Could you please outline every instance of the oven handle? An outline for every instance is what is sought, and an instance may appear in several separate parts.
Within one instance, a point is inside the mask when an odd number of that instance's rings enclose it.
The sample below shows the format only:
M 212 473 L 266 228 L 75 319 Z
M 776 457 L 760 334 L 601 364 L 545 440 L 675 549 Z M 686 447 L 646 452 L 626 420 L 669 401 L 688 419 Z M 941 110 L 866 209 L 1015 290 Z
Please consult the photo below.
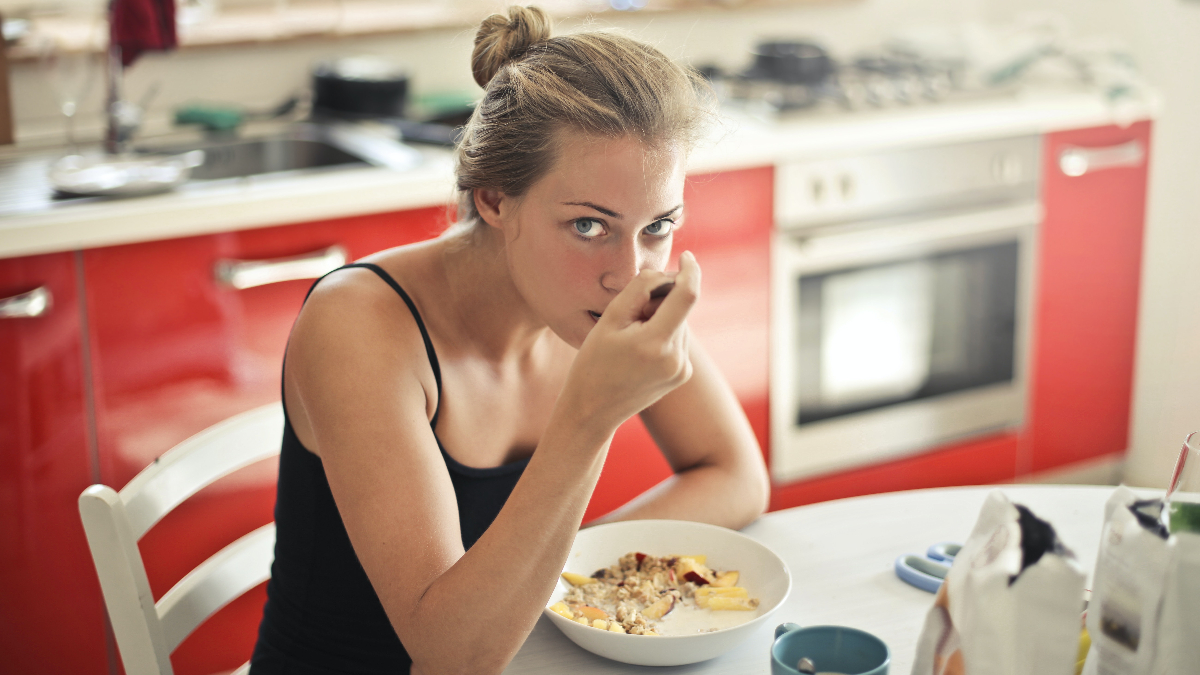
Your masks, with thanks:
M 799 232 L 780 232 L 777 238 L 786 267 L 806 273 L 884 261 L 895 258 L 931 253 L 948 248 L 1028 236 L 1042 219 L 1042 209 L 1040 203 L 1031 201 L 1007 207 L 902 223 L 888 224 L 846 232 L 815 234 Z

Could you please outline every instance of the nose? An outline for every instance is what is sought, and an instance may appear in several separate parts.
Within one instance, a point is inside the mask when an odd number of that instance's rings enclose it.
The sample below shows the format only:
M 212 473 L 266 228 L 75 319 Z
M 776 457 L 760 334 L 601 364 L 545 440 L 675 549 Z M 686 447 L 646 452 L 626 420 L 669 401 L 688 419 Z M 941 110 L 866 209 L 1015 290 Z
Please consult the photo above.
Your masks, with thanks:
M 638 274 L 644 266 L 646 258 L 645 253 L 636 238 L 631 238 L 623 241 L 613 247 L 606 261 L 605 270 L 600 280 L 603 287 L 615 294 L 624 289 Z

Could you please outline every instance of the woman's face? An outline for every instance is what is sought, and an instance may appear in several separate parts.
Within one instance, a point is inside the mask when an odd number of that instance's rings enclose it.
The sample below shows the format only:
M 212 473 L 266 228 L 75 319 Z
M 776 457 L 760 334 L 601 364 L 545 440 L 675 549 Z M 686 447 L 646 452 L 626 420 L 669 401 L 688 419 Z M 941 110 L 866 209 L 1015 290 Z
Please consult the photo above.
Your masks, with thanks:
M 579 347 L 609 302 L 643 269 L 664 271 L 671 251 L 673 230 L 681 224 L 685 170 L 683 153 L 672 148 L 650 148 L 631 136 L 615 139 L 589 137 L 578 133 L 566 132 L 554 167 L 519 200 L 501 196 L 497 225 L 504 231 L 508 266 L 515 285 L 532 311 L 571 346 Z

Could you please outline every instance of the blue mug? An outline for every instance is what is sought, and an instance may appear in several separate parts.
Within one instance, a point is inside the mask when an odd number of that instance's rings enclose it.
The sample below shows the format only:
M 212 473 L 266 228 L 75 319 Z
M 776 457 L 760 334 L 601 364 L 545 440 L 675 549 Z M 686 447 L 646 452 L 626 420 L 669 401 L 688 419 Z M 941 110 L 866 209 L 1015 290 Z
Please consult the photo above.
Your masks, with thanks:
M 813 663 L 817 673 L 838 673 L 844 675 L 887 675 L 890 659 L 890 652 L 884 642 L 871 634 L 854 628 L 839 626 L 818 626 L 802 627 L 793 623 L 783 623 L 775 629 L 775 639 L 771 649 L 771 675 L 800 675 L 797 666 L 801 658 L 809 658 Z

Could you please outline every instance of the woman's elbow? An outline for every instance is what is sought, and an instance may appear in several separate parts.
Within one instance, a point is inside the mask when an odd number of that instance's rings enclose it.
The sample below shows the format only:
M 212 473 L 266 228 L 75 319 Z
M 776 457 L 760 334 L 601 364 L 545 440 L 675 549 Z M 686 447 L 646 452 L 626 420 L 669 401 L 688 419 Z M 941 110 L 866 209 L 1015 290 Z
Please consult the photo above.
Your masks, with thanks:
M 768 511 L 770 502 L 770 484 L 768 472 L 760 461 L 748 481 L 750 486 L 748 491 L 751 492 L 749 522 L 752 522 Z
M 739 521 L 736 525 L 736 529 L 747 526 L 768 511 L 770 496 L 770 484 L 768 474 L 759 454 L 754 460 L 745 462 L 737 473 L 738 485 L 736 489 Z

